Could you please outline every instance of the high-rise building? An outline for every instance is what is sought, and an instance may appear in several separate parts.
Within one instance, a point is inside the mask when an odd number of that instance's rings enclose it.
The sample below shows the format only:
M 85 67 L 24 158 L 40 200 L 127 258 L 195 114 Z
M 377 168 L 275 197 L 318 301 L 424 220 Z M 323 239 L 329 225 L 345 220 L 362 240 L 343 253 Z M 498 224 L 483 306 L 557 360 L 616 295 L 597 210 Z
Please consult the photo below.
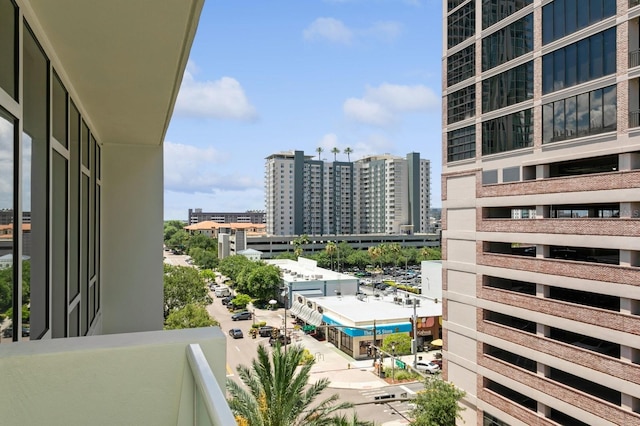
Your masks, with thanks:
M 201 222 L 210 221 L 221 223 L 248 223 L 259 224 L 266 223 L 266 215 L 264 211 L 251 210 L 244 212 L 205 212 L 200 208 L 188 209 L 188 225 L 193 225 Z
M 340 161 L 326 162 L 304 154 L 301 150 L 274 154 L 267 157 L 265 177 L 266 197 L 267 233 L 271 235 L 296 235 L 359 234 L 378 233 L 393 234 L 400 233 L 427 232 L 429 228 L 428 215 L 430 203 L 430 162 L 421 158 L 418 153 L 411 153 L 405 158 L 388 155 L 369 156 L 354 162 L 344 162 Z
M 467 424 L 502 425 L 640 425 L 640 2 L 608 0 L 451 0 L 443 2 L 443 210 L 442 214 L 445 378 L 467 391 L 465 418 Z

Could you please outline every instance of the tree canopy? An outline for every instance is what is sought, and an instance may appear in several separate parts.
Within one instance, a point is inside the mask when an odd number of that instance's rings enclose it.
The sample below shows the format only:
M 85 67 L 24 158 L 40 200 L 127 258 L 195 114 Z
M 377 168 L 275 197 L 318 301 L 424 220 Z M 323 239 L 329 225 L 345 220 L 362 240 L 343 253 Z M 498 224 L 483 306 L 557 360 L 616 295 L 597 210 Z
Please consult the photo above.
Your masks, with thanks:
M 220 325 L 217 321 L 211 318 L 205 307 L 191 303 L 180 309 L 172 311 L 165 320 L 165 329 L 180 329 L 206 327 Z
M 415 409 L 410 413 L 414 420 L 409 424 L 413 426 L 448 426 L 456 424 L 456 419 L 462 419 L 460 412 L 465 409 L 459 405 L 459 401 L 465 396 L 465 392 L 457 388 L 452 384 L 442 380 L 438 377 L 430 376 L 425 379 L 425 389 L 418 392 L 414 401 L 415 405 Z
M 209 295 L 203 278 L 197 269 L 190 267 L 176 266 L 164 264 L 164 318 L 167 319 L 172 312 L 185 308 L 187 305 L 192 304 L 203 306 L 209 305 L 212 301 Z
M 389 353 L 393 353 L 392 347 L 395 347 L 395 355 L 405 355 L 411 353 L 411 338 L 408 334 L 404 333 L 394 333 L 385 336 L 383 340 L 382 346 L 382 350 Z

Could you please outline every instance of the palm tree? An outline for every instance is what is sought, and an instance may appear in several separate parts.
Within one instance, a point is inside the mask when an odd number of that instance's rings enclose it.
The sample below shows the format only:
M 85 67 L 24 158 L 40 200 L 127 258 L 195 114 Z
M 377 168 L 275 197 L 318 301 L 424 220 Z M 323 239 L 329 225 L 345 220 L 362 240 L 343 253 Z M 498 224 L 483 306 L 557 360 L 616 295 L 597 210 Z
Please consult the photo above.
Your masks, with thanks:
M 350 161 L 350 154 L 354 152 L 353 151 L 350 147 L 346 147 L 348 148 L 345 148 L 343 152 L 346 154 L 347 154 L 348 160 L 349 163 Z
M 331 268 L 333 271 L 333 256 L 337 251 L 337 246 L 334 241 L 329 241 L 326 246 L 325 249 L 328 255 L 330 256 Z
M 337 147 L 333 147 L 331 151 L 334 155 L 334 161 L 338 160 L 337 159 L 337 154 L 341 153 L 340 152 L 340 151 Z
M 318 153 L 319 161 L 321 160 L 321 155 L 324 150 L 322 147 L 318 147 L 317 149 L 316 147 L 316 152 Z
M 237 367 L 239 377 L 247 389 L 231 379 L 227 381 L 227 389 L 229 394 L 228 403 L 239 424 L 247 424 L 253 426 L 316 426 L 332 424 L 344 424 L 344 414 L 339 415 L 339 411 L 354 407 L 351 403 L 339 402 L 340 396 L 336 393 L 313 406 L 315 399 L 329 386 L 329 379 L 323 378 L 309 385 L 310 371 L 315 361 L 312 360 L 300 366 L 304 354 L 303 347 L 296 345 L 291 347 L 285 353 L 278 344 L 270 357 L 264 346 L 258 345 L 257 358 L 252 361 L 251 368 L 241 365 Z

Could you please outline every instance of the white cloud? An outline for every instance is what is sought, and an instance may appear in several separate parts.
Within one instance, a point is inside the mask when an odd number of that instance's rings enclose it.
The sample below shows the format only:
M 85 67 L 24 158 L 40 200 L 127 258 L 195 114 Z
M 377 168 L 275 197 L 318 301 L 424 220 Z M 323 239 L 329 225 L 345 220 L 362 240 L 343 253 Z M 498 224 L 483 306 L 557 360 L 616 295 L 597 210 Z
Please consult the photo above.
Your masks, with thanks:
M 198 72 L 196 65 L 190 62 L 185 72 L 175 108 L 175 114 L 183 116 L 220 119 L 231 119 L 249 121 L 257 119 L 257 111 L 249 101 L 240 83 L 232 77 L 223 77 L 215 81 L 197 81 L 193 75 Z
M 366 156 L 373 155 L 379 155 L 383 153 L 389 153 L 394 151 L 394 143 L 381 134 L 370 134 L 365 138 L 356 142 L 352 148 L 353 152 L 351 155 L 351 159 L 359 159 Z
M 344 102 L 343 109 L 344 112 L 347 117 L 355 121 L 376 126 L 384 126 L 393 123 L 393 117 L 389 110 L 380 104 L 366 99 L 349 98 Z
M 165 164 L 164 171 L 164 186 L 165 190 L 188 193 L 211 193 L 215 191 L 223 191 L 242 190 L 250 188 L 261 188 L 264 184 L 252 177 L 244 176 L 239 173 L 223 174 L 216 172 L 221 169 L 221 164 L 227 163 L 229 159 L 224 155 L 212 148 L 200 148 L 188 145 L 165 142 L 164 147 Z
M 363 98 L 348 98 L 343 105 L 343 111 L 348 118 L 355 121 L 376 126 L 385 126 L 397 122 L 396 114 L 400 113 L 422 111 L 439 108 L 440 100 L 436 94 L 428 87 L 421 85 L 410 86 L 402 85 L 394 85 L 385 83 L 377 87 L 367 87 Z
M 318 18 L 303 31 L 304 38 L 308 40 L 313 40 L 324 39 L 332 42 L 344 44 L 350 44 L 353 36 L 352 31 L 342 22 L 333 18 Z
M 366 35 L 370 35 L 384 40 L 391 41 L 396 39 L 401 34 L 402 30 L 402 26 L 400 23 L 391 21 L 386 21 L 384 22 L 376 22 L 372 27 L 362 31 L 362 34 Z
M 330 133 L 323 136 L 318 143 L 318 146 L 322 147 L 325 151 L 329 151 L 330 150 L 338 145 L 338 138 L 336 134 Z

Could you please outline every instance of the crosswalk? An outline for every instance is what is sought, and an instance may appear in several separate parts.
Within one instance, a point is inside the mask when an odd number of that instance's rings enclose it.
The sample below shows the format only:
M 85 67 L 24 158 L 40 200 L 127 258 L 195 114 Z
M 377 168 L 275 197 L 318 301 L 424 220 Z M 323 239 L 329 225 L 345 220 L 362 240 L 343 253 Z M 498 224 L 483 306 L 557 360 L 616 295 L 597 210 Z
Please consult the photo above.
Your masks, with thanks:
M 401 389 L 396 389 L 390 392 L 385 388 L 359 390 L 360 395 L 375 402 L 386 403 L 388 407 L 383 411 L 388 412 L 393 412 L 405 418 L 409 418 L 409 414 L 412 408 L 412 405 L 405 401 L 387 401 L 392 399 L 404 397 L 404 392 L 409 397 L 416 392 L 414 392 L 404 386 L 400 386 Z

